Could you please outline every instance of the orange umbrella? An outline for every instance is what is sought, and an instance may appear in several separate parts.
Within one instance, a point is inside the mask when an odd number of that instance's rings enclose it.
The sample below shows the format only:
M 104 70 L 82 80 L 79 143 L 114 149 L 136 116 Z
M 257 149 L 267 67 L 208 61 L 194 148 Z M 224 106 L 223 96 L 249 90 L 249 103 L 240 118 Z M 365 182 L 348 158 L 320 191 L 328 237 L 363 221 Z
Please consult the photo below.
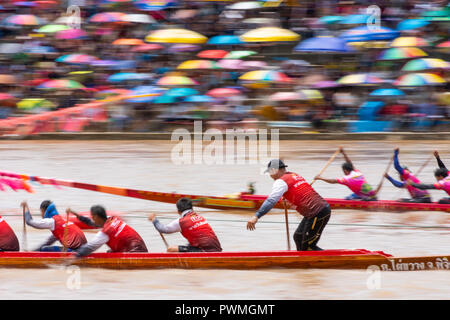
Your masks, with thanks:
M 118 39 L 113 42 L 112 44 L 115 45 L 122 45 L 131 46 L 144 45 L 145 43 L 145 42 L 139 39 L 129 38 L 121 38 L 123 39 Z

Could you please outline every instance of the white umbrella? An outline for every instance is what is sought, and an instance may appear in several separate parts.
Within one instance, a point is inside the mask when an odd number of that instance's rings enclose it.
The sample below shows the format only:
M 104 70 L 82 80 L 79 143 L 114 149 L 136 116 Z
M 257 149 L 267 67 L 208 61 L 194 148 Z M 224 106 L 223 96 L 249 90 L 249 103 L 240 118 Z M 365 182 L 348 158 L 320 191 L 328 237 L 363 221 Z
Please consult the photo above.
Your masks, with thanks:
M 123 19 L 123 21 L 137 23 L 147 23 L 151 24 L 152 23 L 156 23 L 156 20 L 152 17 L 148 15 L 144 14 L 126 14 Z
M 230 5 L 226 7 L 226 9 L 233 10 L 250 10 L 255 9 L 262 8 L 262 4 L 260 2 L 256 1 L 246 1 L 242 2 L 238 2 Z

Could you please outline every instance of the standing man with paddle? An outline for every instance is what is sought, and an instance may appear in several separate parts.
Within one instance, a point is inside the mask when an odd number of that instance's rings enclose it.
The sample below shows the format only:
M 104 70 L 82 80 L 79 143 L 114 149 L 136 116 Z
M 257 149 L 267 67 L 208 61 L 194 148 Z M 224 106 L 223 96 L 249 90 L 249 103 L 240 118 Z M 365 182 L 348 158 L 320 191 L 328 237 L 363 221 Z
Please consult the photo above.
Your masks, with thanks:
M 342 147 L 340 147 L 339 150 L 344 157 L 346 162 L 342 165 L 342 169 L 345 175 L 344 177 L 337 179 L 329 179 L 323 178 L 319 175 L 314 178 L 314 180 L 321 180 L 327 183 L 334 184 L 338 183 L 346 186 L 354 192 L 351 195 L 346 197 L 345 200 L 359 200 L 372 201 L 377 200 L 376 193 L 377 195 L 377 190 L 374 190 L 370 184 L 368 184 L 363 174 L 359 170 L 355 169 L 352 162 L 347 155 Z
M 331 210 L 329 204 L 306 182 L 304 178 L 295 173 L 286 171 L 287 166 L 280 159 L 275 159 L 270 161 L 266 170 L 274 181 L 272 191 L 253 217 L 247 223 L 247 230 L 254 230 L 256 224 L 260 218 L 270 211 L 283 196 L 298 213 L 304 217 L 300 224 L 295 232 L 293 237 L 298 251 L 314 251 L 323 250 L 317 244 L 325 227 L 329 220 L 331 215 Z

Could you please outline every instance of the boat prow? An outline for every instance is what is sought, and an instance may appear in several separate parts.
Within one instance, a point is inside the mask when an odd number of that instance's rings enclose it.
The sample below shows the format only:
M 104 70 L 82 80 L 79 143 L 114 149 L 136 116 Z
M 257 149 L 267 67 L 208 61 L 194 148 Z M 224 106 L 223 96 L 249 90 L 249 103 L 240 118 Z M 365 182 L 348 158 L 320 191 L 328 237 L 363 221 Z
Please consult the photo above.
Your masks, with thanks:
M 167 268 L 202 269 L 233 269 L 248 270 L 268 268 L 280 268 L 303 269 L 313 268 L 330 269 L 364 269 L 374 266 L 384 271 L 448 270 L 450 270 L 449 255 L 421 257 L 394 257 L 381 251 L 370 251 L 362 249 L 355 250 L 292 251 L 240 252 L 164 253 L 95 253 L 77 260 L 73 264 L 82 267 L 90 267 L 116 269 L 144 269 Z M 0 267 L 21 268 L 43 268 L 64 263 L 73 255 L 69 253 L 27 252 L 0 252 Z

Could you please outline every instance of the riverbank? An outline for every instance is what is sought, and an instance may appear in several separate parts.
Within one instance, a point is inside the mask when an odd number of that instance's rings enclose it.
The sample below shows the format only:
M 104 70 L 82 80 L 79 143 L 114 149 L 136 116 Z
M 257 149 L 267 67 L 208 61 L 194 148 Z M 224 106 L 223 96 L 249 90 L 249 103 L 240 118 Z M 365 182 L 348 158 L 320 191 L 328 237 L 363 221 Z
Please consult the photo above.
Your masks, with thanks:
M 319 140 L 323 141 L 330 140 L 349 140 L 362 141 L 366 140 L 375 141 L 389 141 L 400 140 L 412 141 L 416 140 L 420 141 L 433 140 L 437 140 L 441 141 L 450 140 L 450 132 L 433 132 L 429 133 L 417 132 L 404 132 L 348 133 L 319 133 L 313 132 L 297 133 L 287 132 L 289 133 L 280 132 L 278 135 L 279 140 Z M 127 132 L 82 132 L 76 133 L 58 132 L 56 133 L 44 133 L 27 136 L 8 135 L 0 136 L 0 140 L 79 140 L 83 141 L 90 140 L 168 140 L 178 140 L 178 138 L 173 136 L 173 132 L 147 132 L 143 133 Z M 271 140 L 271 135 L 267 134 L 267 139 Z M 250 138 L 253 134 L 246 134 Z M 194 139 L 192 133 L 190 138 Z

